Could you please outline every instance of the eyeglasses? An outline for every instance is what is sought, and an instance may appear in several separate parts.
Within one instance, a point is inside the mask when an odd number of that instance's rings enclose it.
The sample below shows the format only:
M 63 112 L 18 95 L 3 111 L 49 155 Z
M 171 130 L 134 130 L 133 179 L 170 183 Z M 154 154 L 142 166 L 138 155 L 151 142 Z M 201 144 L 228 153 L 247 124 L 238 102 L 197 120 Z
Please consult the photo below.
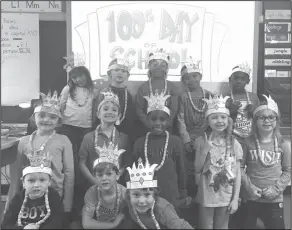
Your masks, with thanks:
M 275 121 L 277 118 L 278 117 L 274 116 L 270 115 L 272 116 L 257 116 L 257 118 L 256 119 L 263 122 L 267 120 L 271 122 Z

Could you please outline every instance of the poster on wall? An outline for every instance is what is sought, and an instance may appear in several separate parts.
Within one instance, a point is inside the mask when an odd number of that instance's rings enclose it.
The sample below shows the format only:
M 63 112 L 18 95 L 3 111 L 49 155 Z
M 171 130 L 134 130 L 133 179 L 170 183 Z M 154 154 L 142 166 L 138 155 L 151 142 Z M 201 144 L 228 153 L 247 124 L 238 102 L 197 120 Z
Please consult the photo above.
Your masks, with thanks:
M 291 10 L 265 10 L 265 19 L 268 20 L 273 19 L 271 20 L 277 19 L 290 20 L 291 18 Z
M 4 12 L 61 12 L 62 10 L 62 2 L 60 1 L 1 1 L 1 11 Z
M 265 43 L 269 43 L 273 44 L 278 43 L 291 43 L 291 34 L 289 33 L 265 33 Z
M 265 66 L 291 66 L 291 59 L 265 59 Z
M 265 54 L 266 56 L 271 55 L 291 55 L 291 48 L 265 48 Z
M 40 82 L 39 69 L 39 15 L 37 14 L 1 13 L 1 18 L 1 104 L 7 106 L 14 106 L 24 102 L 29 102 L 33 99 L 39 98 L 39 86 Z

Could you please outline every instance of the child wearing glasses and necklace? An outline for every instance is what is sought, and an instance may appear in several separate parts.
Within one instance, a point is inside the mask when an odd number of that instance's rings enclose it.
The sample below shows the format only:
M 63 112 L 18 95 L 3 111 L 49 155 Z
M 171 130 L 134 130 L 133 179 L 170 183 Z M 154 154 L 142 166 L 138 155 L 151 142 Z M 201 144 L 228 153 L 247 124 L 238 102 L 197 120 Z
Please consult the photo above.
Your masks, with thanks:
M 252 229 L 256 228 L 256 221 L 259 216 L 267 229 L 284 229 L 283 198 L 283 192 L 291 180 L 291 142 L 286 141 L 282 138 L 279 130 L 280 116 L 278 106 L 274 100 L 270 97 L 263 95 L 260 106 L 256 107 L 253 113 L 253 135 L 247 138 L 245 142 L 243 160 L 241 164 L 241 168 L 243 189 L 243 195 L 247 200 L 244 210 L 244 229 Z

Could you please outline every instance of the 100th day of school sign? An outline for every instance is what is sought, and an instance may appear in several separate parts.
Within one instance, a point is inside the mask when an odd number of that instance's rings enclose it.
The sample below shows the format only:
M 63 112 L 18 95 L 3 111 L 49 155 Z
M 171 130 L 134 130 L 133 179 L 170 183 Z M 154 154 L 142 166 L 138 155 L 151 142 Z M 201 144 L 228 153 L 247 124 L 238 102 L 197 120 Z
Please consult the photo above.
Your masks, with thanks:
M 87 66 L 95 79 L 94 72 L 98 77 L 107 75 L 107 68 L 110 61 L 117 56 L 123 56 L 129 59 L 131 67 L 131 76 L 137 76 L 136 80 L 140 80 L 144 79 L 147 73 L 148 57 L 149 52 L 158 48 L 166 48 L 171 57 L 171 62 L 168 76 L 170 80 L 179 80 L 180 71 L 182 64 L 190 56 L 196 60 L 201 60 L 203 72 L 203 81 L 210 82 L 223 81 L 220 78 L 220 73 L 226 77 L 226 73 L 222 74 L 219 63 L 221 49 L 225 36 L 228 31 L 228 26 L 215 21 L 215 15 L 211 13 L 207 12 L 205 8 L 188 5 L 163 3 L 165 4 L 151 3 L 128 3 L 111 5 L 99 8 L 93 13 L 86 15 L 88 20 L 74 27 L 75 32 L 77 32 L 83 47 L 83 52 L 76 55 L 83 58 Z

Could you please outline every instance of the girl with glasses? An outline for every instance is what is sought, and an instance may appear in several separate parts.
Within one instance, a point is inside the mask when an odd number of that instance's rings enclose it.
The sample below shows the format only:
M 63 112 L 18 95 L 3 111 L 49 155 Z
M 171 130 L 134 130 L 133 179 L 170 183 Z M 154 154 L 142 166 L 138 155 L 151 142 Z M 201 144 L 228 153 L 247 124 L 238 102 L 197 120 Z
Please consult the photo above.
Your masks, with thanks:
M 247 201 L 244 210 L 245 214 L 244 229 L 255 229 L 257 218 L 260 217 L 263 221 L 267 229 L 284 229 L 283 208 L 283 192 L 291 179 L 291 143 L 283 139 L 279 131 L 279 110 L 275 101 L 270 97 L 265 96 L 265 101 L 253 111 L 253 135 L 247 138 L 244 147 L 243 160 L 241 166 L 243 190 L 243 194 Z

